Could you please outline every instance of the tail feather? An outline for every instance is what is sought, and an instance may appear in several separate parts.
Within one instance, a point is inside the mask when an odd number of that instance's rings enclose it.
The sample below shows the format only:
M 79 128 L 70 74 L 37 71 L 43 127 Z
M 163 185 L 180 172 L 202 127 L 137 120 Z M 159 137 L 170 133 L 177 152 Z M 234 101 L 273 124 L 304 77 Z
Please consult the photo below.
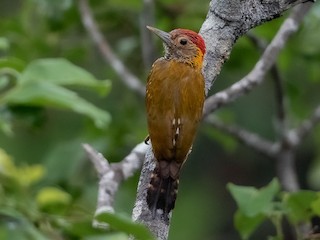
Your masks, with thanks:
M 154 217 L 157 209 L 162 209 L 165 216 L 174 208 L 177 195 L 178 186 L 179 182 L 179 177 L 177 176 L 173 177 L 169 175 L 165 176 L 162 175 L 160 169 L 156 167 L 152 175 L 150 184 L 147 193 L 147 202 L 149 207 Z

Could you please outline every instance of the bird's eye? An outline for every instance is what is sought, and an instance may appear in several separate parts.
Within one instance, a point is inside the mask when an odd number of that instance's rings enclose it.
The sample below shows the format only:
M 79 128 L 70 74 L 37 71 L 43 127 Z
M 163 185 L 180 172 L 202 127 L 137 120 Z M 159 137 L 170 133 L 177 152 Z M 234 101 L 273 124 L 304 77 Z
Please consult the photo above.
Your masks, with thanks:
M 180 42 L 181 45 L 186 45 L 188 41 L 186 40 L 188 39 L 181 39 Z

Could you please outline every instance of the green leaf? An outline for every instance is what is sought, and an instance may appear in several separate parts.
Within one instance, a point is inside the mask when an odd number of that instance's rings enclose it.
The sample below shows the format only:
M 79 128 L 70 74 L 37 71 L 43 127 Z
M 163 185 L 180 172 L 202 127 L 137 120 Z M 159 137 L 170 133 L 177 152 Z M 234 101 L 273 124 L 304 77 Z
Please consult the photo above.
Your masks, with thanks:
M 38 193 L 36 197 L 37 204 L 41 207 L 53 204 L 61 204 L 66 205 L 70 203 L 71 201 L 71 196 L 69 193 L 65 192 L 60 189 L 53 187 L 43 187 Z
M 133 222 L 129 217 L 122 216 L 122 215 L 105 212 L 96 216 L 96 220 L 100 222 L 104 222 L 108 224 L 113 228 L 124 232 L 128 234 L 132 234 L 135 237 L 140 240 L 153 240 L 154 238 L 147 228 L 143 225 L 138 223 Z
M 239 186 L 229 183 L 227 187 L 231 193 L 237 204 L 239 208 L 242 213 L 249 217 L 253 217 L 258 215 L 262 213 L 267 214 L 271 214 L 273 207 L 273 203 L 272 201 L 276 194 L 280 192 L 280 187 L 279 183 L 277 179 L 273 179 L 267 186 L 260 189 L 260 190 L 253 187 L 243 186 Z
M 106 239 L 106 232 L 100 229 L 94 228 L 92 225 L 92 216 L 88 217 L 84 216 L 80 216 L 82 217 L 78 217 L 72 221 L 64 219 L 63 220 L 59 222 L 59 228 L 63 228 L 65 233 L 67 233 L 67 235 L 71 235 L 75 239 L 91 239 L 90 237 L 86 238 L 83 236 L 92 236 L 92 239 L 100 239 L 102 238 L 100 237 L 105 237 L 101 239 Z M 122 234 L 126 236 L 128 236 L 126 234 Z M 128 239 L 127 237 L 126 240 Z
M 1 238 L 2 239 L 28 240 L 30 239 L 35 240 L 50 240 L 40 232 L 34 225 L 34 224 L 27 219 L 20 213 L 13 209 L 3 209 L 3 207 L 0 211 L 1 222 L 0 223 L 0 235 L 5 237 Z
M 109 80 L 100 81 L 94 78 L 92 74 L 64 59 L 41 59 L 33 61 L 27 67 L 21 67 L 22 63 L 15 59 L 2 59 L 0 62 L 0 68 L 18 71 L 24 69 L 21 74 L 17 75 L 18 80 L 16 86 L 15 86 L 4 94 L 0 100 L 0 104 L 12 104 L 29 105 L 47 107 L 52 107 L 74 111 L 78 113 L 86 115 L 92 119 L 98 128 L 102 128 L 106 127 L 110 120 L 110 115 L 106 112 L 99 109 L 79 96 L 78 94 L 64 87 L 65 86 L 79 86 L 92 89 L 105 96 L 111 88 L 111 84 Z
M 238 210 L 235 215 L 234 220 L 235 226 L 237 230 L 240 234 L 242 239 L 248 239 L 254 231 L 266 218 L 263 214 L 260 214 L 253 216 L 250 217 L 244 214 L 239 210 Z
M 0 106 L 0 131 L 1 131 L 8 136 L 13 136 L 12 125 L 12 114 L 10 110 L 5 106 Z M 2 79 L 0 75 L 0 77 L 0 86 Z M 0 93 L 1 91 L 1 85 L 0 87 Z
M 8 69 L 12 69 L 18 72 L 22 72 L 25 67 L 25 63 L 21 60 L 17 58 L 12 57 L 9 57 L 5 58 L 1 58 L 0 61 L 0 71 L 1 73 L 1 69 L 7 68 Z
M 96 107 L 92 104 L 88 102 L 84 99 L 78 96 L 78 94 L 72 91 L 62 87 L 54 84 L 49 81 L 29 81 L 28 84 L 23 84 L 19 85 L 6 93 L 0 101 L 0 104 L 15 104 L 28 105 L 48 107 L 53 107 L 62 109 L 71 110 L 88 116 L 94 121 L 96 126 L 100 128 L 104 128 L 109 123 L 110 119 L 110 115 L 106 112 Z
M 0 131 L 1 131 L 8 136 L 13 136 L 13 134 L 11 122 L 0 114 Z
M 38 182 L 44 175 L 45 170 L 42 165 L 37 164 L 29 166 L 17 167 L 12 159 L 5 151 L 0 148 L 0 174 L 7 177 L 12 179 L 18 183 L 22 186 L 29 186 L 36 182 Z
M 35 165 L 19 167 L 16 167 L 16 169 L 14 175 L 14 179 L 22 186 L 28 187 L 29 186 L 41 180 L 43 177 L 45 173 L 45 170 L 43 166 L 39 164 L 35 164 Z
M 10 48 L 10 44 L 7 38 L 1 37 L 0 38 L 0 50 L 8 50 Z
M 283 237 L 277 236 L 268 236 L 267 240 L 283 240 Z
M 15 174 L 16 168 L 14 163 L 12 159 L 4 150 L 0 148 L 0 174 L 2 175 L 9 176 L 9 177 Z
M 320 216 L 320 193 L 318 193 L 320 192 L 316 193 L 317 197 L 316 200 L 314 200 L 311 204 L 311 208 L 314 214 Z
M 53 83 L 57 85 L 63 85 L 76 86 L 89 87 L 95 90 L 102 95 L 106 95 L 109 91 L 111 87 L 111 82 L 107 80 L 102 81 L 96 80 L 92 74 L 85 70 L 73 64 L 65 59 L 40 59 L 32 62 L 26 67 L 21 76 L 21 84 L 25 84 L 31 81 L 36 80 L 49 82 Z
M 9 85 L 9 76 L 7 75 L 0 75 L 0 91 Z
M 286 208 L 288 212 L 288 216 L 290 220 L 294 223 L 298 223 L 302 221 L 308 220 L 311 217 L 312 213 L 311 209 L 311 205 L 317 198 L 317 193 L 312 191 L 304 190 L 300 190 L 302 191 L 291 193 L 287 193 L 284 197 L 284 205 Z
M 107 234 L 94 236 L 84 237 L 83 240 L 128 240 L 128 238 L 127 234 L 121 233 L 111 233 L 107 235 L 105 235 Z

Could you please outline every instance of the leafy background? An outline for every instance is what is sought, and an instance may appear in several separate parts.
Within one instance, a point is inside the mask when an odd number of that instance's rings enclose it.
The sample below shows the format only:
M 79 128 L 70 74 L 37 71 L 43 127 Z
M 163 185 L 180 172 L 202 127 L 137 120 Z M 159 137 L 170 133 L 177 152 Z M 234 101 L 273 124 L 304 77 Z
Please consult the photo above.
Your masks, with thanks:
M 38 239 L 125 239 L 126 235 L 120 231 L 113 230 L 106 232 L 91 228 L 91 222 L 95 208 L 97 193 L 97 176 L 81 147 L 82 142 L 90 143 L 111 161 L 120 161 L 135 145 L 143 140 L 147 133 L 143 99 L 125 86 L 93 45 L 81 23 L 76 1 L 68 0 L 2 0 L 0 4 L 0 207 L 0 239 Z M 191 155 L 183 171 L 179 193 L 170 231 L 170 239 L 241 239 L 233 224 L 233 216 L 237 209 L 236 185 L 249 185 L 259 188 L 269 183 L 271 200 L 279 192 L 276 183 L 271 181 L 276 174 L 274 162 L 240 144 L 233 139 L 208 125 L 202 124 Z M 318 2 L 306 18 L 300 30 L 290 41 L 278 60 L 278 64 L 287 95 L 287 107 L 291 125 L 296 126 L 302 119 L 306 118 L 319 103 L 320 57 L 320 6 Z M 144 82 L 149 71 L 142 64 L 139 21 L 143 1 L 91 0 L 90 4 L 100 28 L 126 66 Z M 275 101 L 273 84 L 269 76 L 267 81 L 251 93 L 215 113 L 226 122 L 234 123 L 272 140 L 277 137 L 275 131 Z M 156 2 L 156 27 L 166 30 L 180 27 L 198 30 L 206 15 L 209 1 L 163 0 Z M 259 52 L 247 37 L 242 37 L 234 47 L 230 59 L 225 65 L 210 93 L 214 93 L 237 81 L 251 69 L 259 57 Z M 318 126 L 297 152 L 297 167 L 302 188 L 318 190 L 320 186 L 320 154 L 318 146 L 320 142 L 320 129 Z M 130 218 L 134 200 L 139 173 L 123 184 L 117 196 L 115 208 L 119 214 Z M 284 18 L 282 17 L 255 29 L 251 32 L 267 41 L 271 40 Z M 261 239 L 276 232 L 270 221 L 265 221 L 253 234 L 253 239 Z M 162 53 L 161 44 L 157 40 L 158 57 Z M 228 186 L 236 201 L 232 197 L 226 186 L 230 182 L 237 184 Z M 308 198 L 318 199 L 313 195 Z

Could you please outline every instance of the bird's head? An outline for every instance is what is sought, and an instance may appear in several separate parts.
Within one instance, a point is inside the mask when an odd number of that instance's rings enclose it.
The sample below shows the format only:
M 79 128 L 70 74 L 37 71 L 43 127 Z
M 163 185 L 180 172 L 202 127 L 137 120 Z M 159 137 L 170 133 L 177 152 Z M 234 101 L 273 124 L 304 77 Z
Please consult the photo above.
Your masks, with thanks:
M 163 42 L 165 50 L 165 58 L 170 59 L 176 59 L 176 60 L 198 65 L 202 65 L 203 57 L 205 53 L 206 49 L 205 47 L 205 43 L 203 39 L 200 35 L 193 31 L 186 29 L 175 29 L 168 33 L 159 29 L 148 26 L 146 27 L 158 36 Z

